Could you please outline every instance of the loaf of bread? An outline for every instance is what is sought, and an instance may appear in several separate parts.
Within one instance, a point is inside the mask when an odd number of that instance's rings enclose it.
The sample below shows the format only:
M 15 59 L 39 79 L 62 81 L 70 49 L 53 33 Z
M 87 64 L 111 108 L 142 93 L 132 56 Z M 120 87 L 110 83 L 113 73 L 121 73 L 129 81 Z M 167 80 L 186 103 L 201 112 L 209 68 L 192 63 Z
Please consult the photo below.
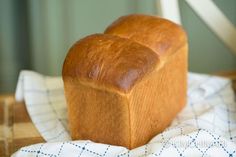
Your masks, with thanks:
M 164 130 L 171 122 L 180 110 L 182 109 L 186 102 L 187 70 L 187 52 L 188 48 L 186 35 L 182 28 L 170 21 L 157 17 L 145 15 L 128 15 L 120 18 L 113 23 L 105 30 L 104 34 L 95 34 L 85 37 L 74 44 L 69 51 L 64 62 L 63 69 L 63 78 L 66 98 L 68 106 L 69 123 L 72 139 L 91 140 L 95 142 L 124 146 L 130 149 L 140 146 L 146 143 L 153 137 Z

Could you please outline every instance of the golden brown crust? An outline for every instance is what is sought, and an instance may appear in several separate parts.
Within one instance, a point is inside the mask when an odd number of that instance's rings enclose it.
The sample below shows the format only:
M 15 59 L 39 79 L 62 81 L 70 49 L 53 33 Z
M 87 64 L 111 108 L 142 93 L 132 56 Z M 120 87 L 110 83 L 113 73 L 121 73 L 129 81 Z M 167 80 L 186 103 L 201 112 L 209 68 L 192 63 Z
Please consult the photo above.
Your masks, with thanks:
M 181 27 L 167 20 L 152 16 L 142 15 L 129 15 L 120 18 L 107 28 L 104 34 L 95 34 L 84 38 L 77 42 L 70 50 L 65 60 L 63 68 L 63 76 L 66 100 L 68 105 L 69 120 L 72 139 L 91 140 L 97 142 L 124 146 L 130 149 L 140 146 L 146 143 L 157 134 L 163 131 L 171 122 L 176 115 L 183 107 L 186 103 L 187 77 L 187 60 L 188 48 L 186 36 Z
M 144 77 L 144 75 L 150 72 L 158 66 L 159 60 L 158 55 L 150 49 L 140 44 L 127 39 L 111 35 L 105 34 L 95 34 L 84 38 L 77 42 L 70 50 L 65 60 L 63 70 L 63 78 L 67 77 L 76 78 L 80 81 L 90 85 L 97 86 L 116 89 L 122 92 L 127 93 L 132 87 L 135 84 Z
M 130 39 L 146 46 L 150 48 L 156 52 L 158 54 L 162 56 L 167 56 L 171 55 L 176 52 L 179 48 L 185 44 L 187 40 L 186 35 L 183 29 L 178 25 L 168 20 L 158 17 L 147 15 L 132 14 L 132 15 L 123 16 L 118 19 L 109 26 L 107 28 L 104 33 L 107 34 L 117 35 L 118 36 Z

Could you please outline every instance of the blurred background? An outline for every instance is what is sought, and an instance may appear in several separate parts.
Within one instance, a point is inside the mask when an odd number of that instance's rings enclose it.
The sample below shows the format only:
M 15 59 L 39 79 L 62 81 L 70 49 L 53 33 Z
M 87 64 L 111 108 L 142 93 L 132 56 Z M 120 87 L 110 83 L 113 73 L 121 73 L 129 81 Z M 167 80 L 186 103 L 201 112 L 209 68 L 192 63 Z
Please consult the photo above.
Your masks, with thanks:
M 9 93 L 14 92 L 17 80 L 20 70 L 25 69 L 34 70 L 43 74 L 50 75 L 61 75 L 62 64 L 70 46 L 79 39 L 89 34 L 103 32 L 107 25 L 109 24 L 120 16 L 132 13 L 141 13 L 154 15 L 158 15 L 157 0 L 101 0 L 97 1 L 93 0 L 0 0 L 0 93 Z M 205 73 L 213 73 L 221 71 L 230 71 L 236 69 L 236 55 L 227 47 L 219 39 L 194 12 L 185 1 L 179 0 L 179 5 L 183 26 L 188 33 L 189 43 L 189 70 L 194 72 Z M 236 0 L 214 0 L 215 3 L 233 24 L 236 25 Z

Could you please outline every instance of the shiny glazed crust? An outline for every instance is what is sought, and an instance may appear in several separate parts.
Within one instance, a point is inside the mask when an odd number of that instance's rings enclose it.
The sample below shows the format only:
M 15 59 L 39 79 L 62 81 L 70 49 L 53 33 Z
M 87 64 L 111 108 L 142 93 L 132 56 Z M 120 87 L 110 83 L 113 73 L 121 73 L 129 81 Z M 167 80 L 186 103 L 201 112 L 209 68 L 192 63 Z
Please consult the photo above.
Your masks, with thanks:
M 107 34 L 117 35 L 118 36 L 130 39 L 137 42 L 150 48 L 154 51 L 161 56 L 167 56 L 171 55 L 176 52 L 181 47 L 185 44 L 187 40 L 186 35 L 183 29 L 178 25 L 166 19 L 148 15 L 144 15 L 134 14 L 133 15 L 123 16 L 118 19 L 114 22 L 106 29 L 104 33 Z
M 153 16 L 143 15 L 128 15 L 120 18 L 114 22 L 106 29 L 104 34 L 96 34 L 88 36 L 80 40 L 72 46 L 68 53 L 63 66 L 63 78 L 65 90 L 65 94 L 68 107 L 69 121 L 72 139 L 91 140 L 95 142 L 124 146 L 130 149 L 143 145 L 156 135 L 168 127 L 176 115 L 184 106 L 186 102 L 187 84 L 187 65 L 188 48 L 186 35 L 182 28 L 176 24 L 167 20 Z
M 133 86 L 137 81 L 142 79 L 144 75 L 148 73 L 157 68 L 159 61 L 159 56 L 153 51 L 151 49 L 131 40 L 107 34 L 95 34 L 84 38 L 79 41 L 70 49 L 68 54 L 65 60 L 65 65 L 63 69 L 63 77 L 69 77 L 76 78 L 85 83 L 102 88 L 110 88 L 114 90 L 118 90 L 121 92 L 127 93 Z

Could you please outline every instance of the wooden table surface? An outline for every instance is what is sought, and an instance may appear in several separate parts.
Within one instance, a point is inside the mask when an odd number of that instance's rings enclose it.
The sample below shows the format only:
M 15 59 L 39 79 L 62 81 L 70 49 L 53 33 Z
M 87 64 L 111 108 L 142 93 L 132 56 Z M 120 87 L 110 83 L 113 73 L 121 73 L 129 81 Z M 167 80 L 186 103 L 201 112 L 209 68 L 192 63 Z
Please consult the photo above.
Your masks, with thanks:
M 7 96 L 0 96 L 0 149 L 0 157 L 7 157 L 20 148 L 24 146 L 25 146 L 46 141 L 42 138 L 32 122 L 27 112 L 24 102 L 16 102 L 13 95 Z
M 42 142 L 46 141 L 41 137 L 39 133 L 33 124 L 27 112 L 24 102 L 16 102 L 13 95 L 0 95 L 0 157 L 7 157 L 20 148 L 29 145 Z M 227 77 L 233 80 L 233 87 L 236 92 L 236 72 L 229 72 L 227 73 L 220 73 L 216 74 L 219 75 Z

